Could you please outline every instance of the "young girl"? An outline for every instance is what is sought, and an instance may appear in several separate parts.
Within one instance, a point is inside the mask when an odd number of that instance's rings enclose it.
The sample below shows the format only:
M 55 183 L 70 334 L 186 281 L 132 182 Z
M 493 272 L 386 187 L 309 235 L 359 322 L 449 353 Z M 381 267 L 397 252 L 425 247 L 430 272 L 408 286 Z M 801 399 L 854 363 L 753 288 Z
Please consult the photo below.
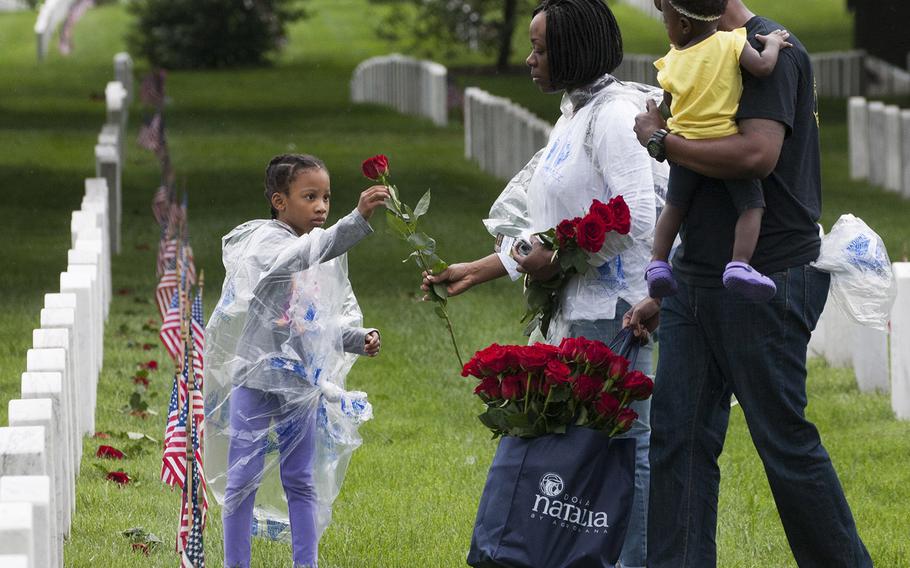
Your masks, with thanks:
M 777 30 L 766 36 L 755 35 L 765 46 L 761 53 L 748 44 L 744 27 L 731 32 L 717 31 L 717 25 L 726 8 L 727 0 L 662 0 L 661 6 L 665 25 L 673 47 L 667 55 L 656 62 L 659 84 L 665 89 L 665 102 L 672 114 L 667 123 L 667 130 L 689 139 L 720 138 L 738 133 L 735 120 L 742 89 L 740 65 L 754 76 L 767 76 L 774 70 L 781 48 L 789 47 L 787 31 Z M 723 273 L 724 286 L 755 301 L 769 300 L 777 291 L 773 281 L 749 265 L 758 240 L 765 203 L 760 180 L 729 180 L 724 182 L 739 215 L 735 230 L 732 259 Z M 665 207 L 656 225 L 651 261 L 645 273 L 650 296 L 657 298 L 675 294 L 677 287 L 667 260 L 675 238 L 685 218 L 699 175 L 676 164 L 671 164 L 670 182 Z M 663 139 L 669 131 L 661 130 L 647 144 L 652 157 L 664 161 Z
M 330 207 L 330 179 L 324 163 L 312 156 L 290 154 L 274 157 L 266 169 L 265 194 L 273 219 L 244 222 L 223 238 L 223 258 L 226 272 L 221 299 L 207 327 L 206 460 L 210 486 L 223 506 L 225 567 L 250 567 L 252 533 L 292 542 L 294 566 L 316 567 L 318 539 L 330 519 L 330 505 L 336 496 L 351 452 L 360 444 L 356 426 L 372 414 L 364 393 L 344 391 L 344 379 L 354 360 L 347 353 L 375 356 L 381 347 L 378 331 L 360 327 L 362 317 L 347 277 L 346 252 L 371 232 L 368 220 L 389 195 L 385 187 L 376 185 L 362 192 L 357 208 L 330 228 L 324 229 Z

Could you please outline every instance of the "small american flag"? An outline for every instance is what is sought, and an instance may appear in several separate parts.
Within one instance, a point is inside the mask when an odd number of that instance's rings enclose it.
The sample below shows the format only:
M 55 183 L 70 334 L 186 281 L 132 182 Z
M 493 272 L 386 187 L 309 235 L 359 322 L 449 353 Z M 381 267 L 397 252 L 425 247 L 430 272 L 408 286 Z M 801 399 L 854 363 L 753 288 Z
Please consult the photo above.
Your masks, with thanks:
M 178 361 L 182 348 L 181 333 L 182 315 L 180 307 L 179 289 L 174 289 L 169 307 L 163 319 L 162 326 L 160 330 L 159 337 L 162 343 L 174 361 Z
M 173 238 L 167 238 L 166 231 L 162 231 L 162 238 L 159 242 L 159 247 L 157 263 L 157 275 L 160 277 L 172 262 L 176 264 L 177 252 L 177 239 Z
M 174 433 L 179 427 L 180 416 L 178 396 L 178 384 L 180 380 L 180 374 L 175 374 L 171 396 L 168 409 L 167 422 L 164 437 L 164 453 L 162 457 L 162 462 L 161 481 L 170 486 L 178 485 L 183 486 L 178 475 L 179 469 L 174 468 L 179 465 L 169 461 L 169 455 L 167 449 L 171 444 L 171 440 Z M 184 442 L 182 452 L 185 457 L 185 425 L 186 421 L 184 416 L 183 427 L 183 436 Z
M 196 283 L 196 270 L 192 248 L 186 240 L 181 249 L 181 256 L 180 254 L 182 270 L 185 271 L 187 280 L 191 285 Z
M 201 290 L 198 290 L 192 305 L 191 312 L 191 335 L 193 339 L 195 353 L 193 362 L 194 368 L 196 385 L 199 390 L 203 389 L 204 354 L 205 344 L 205 325 Z
M 192 453 L 193 461 L 189 466 L 192 478 L 192 493 L 189 494 L 187 486 L 183 484 L 183 495 L 180 519 L 180 524 L 177 537 L 177 549 L 181 554 L 181 565 L 190 568 L 203 568 L 204 564 L 203 534 L 205 527 L 208 505 L 206 484 L 197 428 L 191 427 Z M 202 495 L 201 504 L 199 497 L 200 491 Z M 198 390 L 194 389 L 194 398 Z
M 168 187 L 162 184 L 156 191 L 152 200 L 152 211 L 155 218 L 159 225 L 164 225 L 166 224 L 169 208 L 169 204 L 171 200 L 171 193 Z
M 152 107 L 159 108 L 164 104 L 166 72 L 161 69 L 157 69 L 145 75 L 140 86 L 140 98 L 143 103 Z
M 175 387 L 172 393 L 172 405 L 169 409 L 168 424 L 165 433 L 166 440 L 162 460 L 162 481 L 172 486 L 176 485 L 183 488 L 186 476 L 186 468 L 188 407 L 185 403 L 178 412 L 177 405 L 173 402 L 176 396 L 176 390 L 177 382 L 186 378 L 187 368 L 185 363 L 182 375 L 175 376 Z M 172 422 L 170 408 L 174 408 L 174 413 L 176 420 Z
M 172 262 L 171 264 L 164 272 L 156 288 L 155 298 L 162 320 L 164 320 L 171 304 L 172 298 L 177 288 L 178 282 L 176 268 Z
M 72 44 L 73 30 L 76 24 L 88 10 L 90 7 L 94 6 L 94 0 L 79 0 L 70 7 L 60 32 L 58 48 L 61 54 L 68 55 L 72 52 Z
M 150 120 L 141 126 L 138 134 L 137 141 L 140 146 L 159 155 L 165 143 L 162 119 L 160 112 L 156 112 Z

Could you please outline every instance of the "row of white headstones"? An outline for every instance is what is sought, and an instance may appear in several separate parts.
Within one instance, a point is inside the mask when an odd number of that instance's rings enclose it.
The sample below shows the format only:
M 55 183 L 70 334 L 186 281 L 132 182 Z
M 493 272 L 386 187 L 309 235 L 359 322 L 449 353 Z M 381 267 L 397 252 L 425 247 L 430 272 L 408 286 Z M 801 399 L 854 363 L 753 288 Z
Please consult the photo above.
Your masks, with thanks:
M 118 54 L 114 61 L 116 80 L 106 86 L 107 119 L 96 145 L 96 177 L 84 179 L 85 192 L 79 209 L 72 212 L 70 224 L 71 240 L 66 271 L 59 275 L 59 292 L 45 294 L 43 307 L 40 311 L 40 328 L 33 330 L 32 347 L 26 354 L 26 371 L 22 373 L 20 397 L 8 401 L 8 427 L 0 427 L 0 565 L 4 568 L 54 568 L 63 566 L 63 542 L 69 534 L 76 503 L 75 488 L 80 469 L 84 436 L 94 434 L 97 385 L 102 366 L 104 328 L 112 295 L 110 257 L 120 249 L 120 181 L 128 107 L 133 95 L 132 62 L 127 54 Z
M 853 322 L 831 297 L 809 345 L 809 355 L 823 358 L 833 367 L 853 367 L 861 392 L 890 392 L 894 412 L 900 419 L 910 419 L 910 351 L 899 347 L 910 343 L 910 263 L 893 263 L 898 292 L 890 323 L 890 333 L 862 326 Z M 510 179 L 547 141 L 552 126 L 511 100 L 493 95 L 475 87 L 468 87 L 464 94 L 465 157 L 476 161 L 483 170 L 504 179 Z M 910 198 L 910 111 L 852 96 L 848 103 L 851 177 L 868 180 Z M 411 104 L 435 98 L 437 107 L 444 103 L 441 89 L 427 90 L 421 81 L 409 80 L 421 73 L 421 66 L 433 65 L 435 75 L 445 82 L 445 68 L 434 63 L 394 55 L 367 59 L 354 72 L 351 83 L 352 102 L 371 102 L 390 106 L 405 114 L 427 116 L 422 110 L 430 103 Z

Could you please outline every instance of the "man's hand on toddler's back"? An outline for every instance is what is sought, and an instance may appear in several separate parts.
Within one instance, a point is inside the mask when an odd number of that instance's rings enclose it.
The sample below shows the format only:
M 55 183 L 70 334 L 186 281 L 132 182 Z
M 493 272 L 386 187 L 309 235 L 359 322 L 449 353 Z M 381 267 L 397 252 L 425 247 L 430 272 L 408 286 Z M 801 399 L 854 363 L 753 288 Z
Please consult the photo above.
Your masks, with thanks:
M 380 206 L 385 204 L 386 200 L 390 197 L 389 191 L 387 187 L 383 185 L 375 185 L 362 192 L 357 207 L 358 212 L 362 215 L 365 220 L 369 221 L 375 209 Z
M 379 354 L 381 346 L 381 341 L 380 334 L 375 331 L 366 334 L 364 351 L 367 356 L 373 357 Z

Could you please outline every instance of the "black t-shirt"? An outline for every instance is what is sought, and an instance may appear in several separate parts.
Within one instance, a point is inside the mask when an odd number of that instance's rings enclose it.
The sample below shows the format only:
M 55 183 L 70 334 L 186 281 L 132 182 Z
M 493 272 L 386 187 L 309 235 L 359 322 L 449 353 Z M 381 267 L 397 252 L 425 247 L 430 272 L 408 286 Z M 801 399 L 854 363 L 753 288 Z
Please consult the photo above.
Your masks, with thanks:
M 759 240 L 751 264 L 759 271 L 768 274 L 813 261 L 819 256 L 820 240 L 816 224 L 821 212 L 820 154 L 815 81 L 808 52 L 797 38 L 791 34 L 789 40 L 794 47 L 782 50 L 774 72 L 766 78 L 755 78 L 743 70 L 743 88 L 737 119 L 770 119 L 786 125 L 786 134 L 779 160 L 772 174 L 762 181 L 766 204 Z M 711 287 L 722 286 L 721 277 L 726 264 L 731 260 L 737 212 L 723 183 L 715 179 L 702 177 L 680 232 L 682 243 L 673 259 L 674 271 L 688 285 Z M 757 15 L 746 23 L 749 42 L 759 51 L 763 46 L 754 38 L 755 34 L 767 34 L 784 26 Z

